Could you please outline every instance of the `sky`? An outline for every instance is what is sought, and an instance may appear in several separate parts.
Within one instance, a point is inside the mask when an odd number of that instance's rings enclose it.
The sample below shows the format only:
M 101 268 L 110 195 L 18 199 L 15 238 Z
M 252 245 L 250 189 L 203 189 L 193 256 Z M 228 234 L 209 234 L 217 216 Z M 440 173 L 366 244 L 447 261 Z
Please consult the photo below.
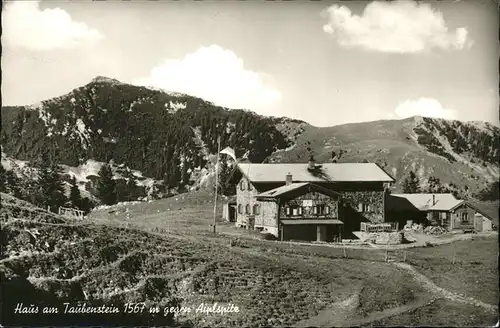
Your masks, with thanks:
M 304 120 L 316 126 L 326 126 L 384 119 L 399 119 L 415 115 L 463 120 L 487 121 L 498 124 L 499 106 L 499 17 L 497 7 L 493 0 L 423 1 L 247 1 L 84 1 L 18 1 L 6 1 L 2 16 L 2 101 L 4 105 L 27 105 L 64 94 L 89 82 L 97 76 L 106 76 L 128 83 L 153 87 L 197 96 L 224 107 L 249 109 L 263 115 L 284 116 Z

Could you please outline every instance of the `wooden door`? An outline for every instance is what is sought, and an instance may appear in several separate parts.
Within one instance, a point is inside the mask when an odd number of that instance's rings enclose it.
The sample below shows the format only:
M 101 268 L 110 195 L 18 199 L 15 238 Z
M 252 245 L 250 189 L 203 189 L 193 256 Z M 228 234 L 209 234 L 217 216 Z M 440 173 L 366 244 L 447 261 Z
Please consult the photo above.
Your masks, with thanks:
M 478 215 L 474 216 L 474 230 L 477 232 L 481 232 L 483 229 L 483 217 Z

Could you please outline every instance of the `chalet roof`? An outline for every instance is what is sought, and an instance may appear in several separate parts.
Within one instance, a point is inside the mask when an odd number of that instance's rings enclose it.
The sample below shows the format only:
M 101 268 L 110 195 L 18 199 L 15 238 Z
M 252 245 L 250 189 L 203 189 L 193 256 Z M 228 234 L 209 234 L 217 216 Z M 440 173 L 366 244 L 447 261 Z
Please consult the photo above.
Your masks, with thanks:
M 280 187 L 273 189 L 267 191 L 262 193 L 258 194 L 258 197 L 276 197 L 287 193 L 291 191 L 296 190 L 304 186 L 310 184 L 306 182 L 304 183 L 293 183 L 289 185 L 280 186 Z
M 256 196 L 258 198 L 276 198 L 287 194 L 293 191 L 296 191 L 309 185 L 313 190 L 321 192 L 332 195 L 338 195 L 338 193 L 332 190 L 330 190 L 314 184 L 306 182 L 301 182 L 299 183 L 292 183 L 288 185 L 281 186 L 261 193 Z
M 408 201 L 412 206 L 421 211 L 449 211 L 455 208 L 465 201 L 459 200 L 454 197 L 452 193 L 439 193 L 435 194 L 427 193 L 419 193 L 417 194 L 390 194 L 391 197 L 399 198 L 399 200 L 404 199 Z M 396 204 L 398 201 L 398 199 L 388 199 L 392 204 Z M 433 199 L 435 200 L 435 204 L 433 206 Z
M 264 164 L 240 163 L 238 166 L 243 175 L 252 182 L 256 183 L 277 182 L 285 182 L 287 173 L 290 173 L 294 182 L 394 182 L 394 179 L 375 163 L 326 163 L 321 165 L 318 171 L 319 174 L 314 174 L 309 171 L 307 163 L 282 163 Z

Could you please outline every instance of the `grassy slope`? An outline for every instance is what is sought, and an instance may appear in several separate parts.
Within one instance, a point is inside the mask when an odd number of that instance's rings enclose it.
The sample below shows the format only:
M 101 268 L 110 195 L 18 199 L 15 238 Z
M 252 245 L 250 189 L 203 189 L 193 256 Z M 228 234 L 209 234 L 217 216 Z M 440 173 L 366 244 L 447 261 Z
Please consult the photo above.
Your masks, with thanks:
M 227 247 L 227 242 L 218 242 L 199 236 L 192 238 L 188 236 L 152 234 L 135 230 L 90 224 L 44 223 L 47 214 L 34 210 L 22 214 L 27 221 L 13 220 L 16 206 L 15 202 L 5 203 L 2 211 L 11 213 L 1 233 L 8 258 L 1 261 L 0 266 L 7 292 L 14 294 L 3 307 L 8 314 L 17 302 L 29 302 L 59 304 L 65 300 L 83 299 L 86 294 L 89 302 L 121 304 L 128 302 L 148 301 L 152 304 L 188 306 L 196 306 L 201 303 L 231 302 L 241 308 L 240 314 L 228 315 L 193 315 L 175 320 L 196 325 L 249 326 L 282 324 L 289 325 L 314 315 L 327 305 L 351 295 L 353 286 L 380 286 L 386 279 L 404 279 L 404 273 L 382 263 L 327 259 L 307 255 L 265 252 L 258 248 Z M 159 324 L 169 324 L 173 318 L 158 316 L 116 318 L 112 323 Z M 406 302 L 412 299 L 406 294 L 392 289 L 380 294 L 387 299 L 387 306 Z M 22 316 L 17 323 L 44 323 L 48 316 Z M 75 324 L 77 319 L 67 316 L 54 318 Z M 100 323 L 101 317 L 86 317 L 87 323 Z M 28 291 L 21 293 L 13 293 L 20 286 Z M 367 302 L 366 311 L 376 304 Z M 37 236 L 33 241 L 26 230 Z
M 455 242 L 451 244 L 442 245 L 438 247 L 433 247 L 417 249 L 412 249 L 408 251 L 408 257 L 409 263 L 415 266 L 417 270 L 427 276 L 437 285 L 450 291 L 474 298 L 490 304 L 497 304 L 499 296 L 498 281 L 499 277 L 498 272 L 498 239 L 493 237 L 485 238 L 476 238 L 472 240 Z M 453 263 L 453 257 L 455 253 L 455 263 Z
M 45 294 L 18 293 L 21 301 L 29 295 L 36 296 L 36 301 L 47 298 L 56 303 L 69 298 L 82 298 L 83 291 L 97 302 L 116 303 L 147 301 L 152 304 L 188 306 L 196 306 L 201 303 L 231 302 L 240 307 L 240 314 L 206 316 L 194 314 L 175 319 L 185 324 L 234 326 L 289 325 L 312 318 L 335 303 L 358 293 L 358 299 L 353 320 L 369 320 L 371 313 L 408 306 L 430 299 L 430 295 L 405 271 L 383 262 L 383 250 L 347 250 L 349 259 L 343 259 L 343 251 L 319 246 L 311 247 L 256 240 L 244 240 L 235 247 L 229 247 L 228 237 L 209 235 L 207 221 L 211 221 L 212 207 L 209 194 L 194 193 L 170 199 L 128 206 L 131 216 L 128 221 L 123 206 L 117 216 L 116 208 L 93 212 L 93 219 L 106 225 L 97 224 L 77 225 L 64 223 L 49 225 L 32 221 L 46 221 L 47 212 L 31 207 L 33 215 L 14 211 L 19 205 L 4 203 L 3 212 L 18 213 L 32 222 L 9 223 L 2 233 L 8 248 L 7 255 L 12 250 L 21 251 L 29 238 L 22 230 L 37 229 L 39 234 L 30 251 L 37 250 L 39 255 L 0 262 L 0 269 L 11 280 L 23 273 L 31 278 L 30 287 Z M 423 273 L 428 275 L 438 286 L 495 304 L 494 299 L 499 274 L 491 268 L 496 256 L 491 250 L 492 240 L 474 240 L 461 244 L 456 266 L 449 265 L 451 250 L 448 245 L 409 251 L 408 259 Z M 443 314 L 424 307 L 421 311 L 431 316 L 416 320 L 403 314 L 401 324 L 437 324 L 443 321 Z M 172 318 L 159 316 L 131 317 L 125 316 L 121 322 L 141 324 L 168 324 Z M 491 314 L 478 311 L 474 318 L 464 322 L 480 323 L 489 322 Z M 124 219 L 135 227 L 158 233 L 108 226 L 109 221 L 114 225 Z M 469 307 L 445 302 L 443 309 L 458 312 Z M 481 284 L 472 284 L 471 279 L 481 273 Z M 448 284 L 449 272 L 456 277 L 455 284 Z M 480 265 L 467 262 L 472 259 L 480 261 Z M 170 226 L 170 231 L 154 229 Z M 168 207 L 175 213 L 166 216 Z
M 492 326 L 498 322 L 498 315 L 494 313 L 490 313 L 480 308 L 470 305 L 456 303 L 441 299 L 439 299 L 429 304 L 405 313 L 375 321 L 370 323 L 370 326 L 427 326 L 434 327 L 441 326 L 445 327 Z

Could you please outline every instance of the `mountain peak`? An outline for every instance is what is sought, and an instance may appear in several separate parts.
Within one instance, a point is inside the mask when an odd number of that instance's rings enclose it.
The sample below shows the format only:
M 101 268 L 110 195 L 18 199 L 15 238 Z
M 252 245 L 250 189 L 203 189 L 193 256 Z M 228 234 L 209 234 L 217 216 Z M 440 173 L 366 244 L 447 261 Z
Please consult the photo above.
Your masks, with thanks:
M 91 80 L 91 83 L 101 83 L 118 84 L 123 84 L 123 83 L 115 79 L 103 76 L 98 76 Z

